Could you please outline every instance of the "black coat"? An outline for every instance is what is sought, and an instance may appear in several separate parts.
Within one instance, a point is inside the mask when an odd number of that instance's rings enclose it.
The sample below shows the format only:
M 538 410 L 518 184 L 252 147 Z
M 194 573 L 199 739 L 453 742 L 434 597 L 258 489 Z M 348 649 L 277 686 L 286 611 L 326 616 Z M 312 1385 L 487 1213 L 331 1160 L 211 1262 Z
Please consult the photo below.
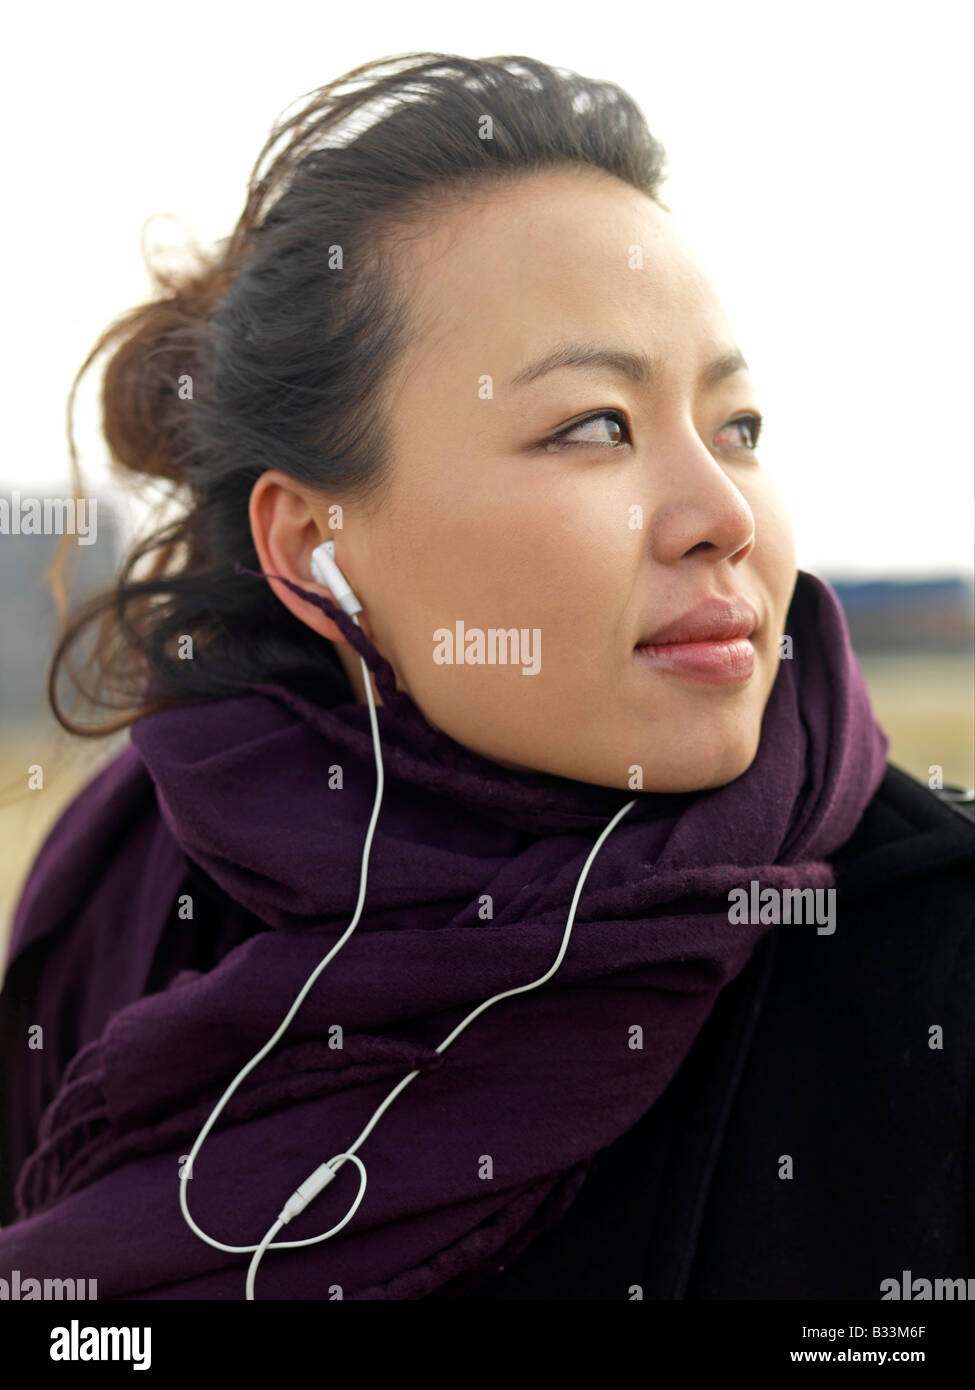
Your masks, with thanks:
M 883 1299 L 883 1280 L 967 1278 L 975 1275 L 975 839 L 970 807 L 950 804 L 891 764 L 851 840 L 831 858 L 836 871 L 835 932 L 819 935 L 814 926 L 781 925 L 766 933 L 744 971 L 724 991 L 678 1074 L 649 1114 L 597 1158 L 568 1213 L 524 1250 L 501 1256 L 502 1272 L 456 1282 L 433 1297 L 500 1299 Z M 942 1029 L 942 1047 L 929 1046 L 934 1027 Z M 784 1156 L 792 1157 L 792 1177 L 782 1177 Z

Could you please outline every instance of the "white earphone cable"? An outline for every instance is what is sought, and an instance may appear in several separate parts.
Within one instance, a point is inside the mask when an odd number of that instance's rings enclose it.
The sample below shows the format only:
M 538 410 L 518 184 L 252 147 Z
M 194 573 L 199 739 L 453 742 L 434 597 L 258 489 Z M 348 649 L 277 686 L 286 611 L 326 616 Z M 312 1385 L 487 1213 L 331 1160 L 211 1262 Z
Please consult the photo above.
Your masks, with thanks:
M 201 1130 L 180 1173 L 180 1208 L 189 1228 L 209 1246 L 230 1253 L 252 1253 L 246 1280 L 246 1298 L 253 1301 L 256 1270 L 266 1250 L 305 1247 L 328 1239 L 349 1222 L 364 1198 L 367 1180 L 366 1167 L 356 1153 L 391 1103 L 420 1072 L 415 1069 L 402 1078 L 383 1100 L 350 1148 L 319 1165 L 293 1193 L 258 1245 L 231 1245 L 215 1239 L 201 1229 L 189 1212 L 187 1201 L 187 1183 L 193 1175 L 193 1164 L 218 1117 L 241 1082 L 268 1053 L 284 1033 L 321 972 L 345 944 L 360 920 L 365 900 L 369 856 L 384 790 L 384 771 L 376 710 L 369 670 L 360 655 L 370 718 L 377 777 L 375 798 L 363 848 L 358 901 L 348 928 L 308 977 L 278 1028 L 264 1045 L 241 1070 L 225 1090 Z M 275 1235 L 334 1179 L 342 1163 L 348 1159 L 358 1167 L 361 1177 L 355 1200 L 341 1221 L 324 1233 L 299 1241 L 274 1241 Z M 580 895 L 592 863 L 609 834 L 636 803 L 636 798 L 625 804 L 604 827 L 591 850 L 577 882 L 558 955 L 548 970 L 535 981 L 501 992 L 475 1007 L 434 1050 L 442 1054 L 469 1024 L 487 1008 L 505 998 L 537 988 L 551 978 L 563 960 L 570 939 Z M 354 611 L 350 616 L 359 625 Z

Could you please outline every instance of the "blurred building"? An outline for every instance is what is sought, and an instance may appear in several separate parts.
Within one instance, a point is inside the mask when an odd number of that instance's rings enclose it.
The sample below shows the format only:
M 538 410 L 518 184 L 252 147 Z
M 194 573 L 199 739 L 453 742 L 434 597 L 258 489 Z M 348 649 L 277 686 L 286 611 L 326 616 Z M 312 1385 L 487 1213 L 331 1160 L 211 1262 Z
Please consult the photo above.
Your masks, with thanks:
M 966 653 L 975 650 L 975 586 L 970 578 L 955 577 L 909 580 L 846 581 L 822 575 L 836 592 L 844 610 L 854 650 L 859 654 L 891 652 L 901 654 L 912 652 Z
M 0 534 L 0 650 L 5 655 L 0 665 L 0 720 L 6 728 L 44 717 L 46 709 L 44 686 L 55 634 L 57 610 L 46 575 L 52 563 L 61 537 L 55 534 L 5 534 Z M 117 515 L 105 497 L 98 497 L 95 542 L 83 545 L 73 540 L 73 554 L 68 558 L 71 606 L 76 605 L 85 594 L 111 580 L 121 562 L 121 536 Z

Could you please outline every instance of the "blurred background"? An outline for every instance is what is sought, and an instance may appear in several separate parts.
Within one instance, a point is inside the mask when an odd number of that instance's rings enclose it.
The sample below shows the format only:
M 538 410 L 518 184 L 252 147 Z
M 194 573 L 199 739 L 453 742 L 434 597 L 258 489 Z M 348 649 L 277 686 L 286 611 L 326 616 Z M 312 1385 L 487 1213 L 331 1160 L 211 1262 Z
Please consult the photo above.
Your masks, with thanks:
M 0 503 L 72 496 L 64 422 L 70 381 L 105 325 L 148 294 L 141 246 L 178 248 L 187 236 L 205 245 L 229 234 L 241 208 L 248 174 L 276 116 L 304 93 L 372 58 L 419 49 L 484 57 L 519 52 L 618 83 L 635 97 L 667 150 L 670 176 L 661 191 L 717 286 L 736 337 L 750 363 L 765 418 L 760 461 L 773 474 L 795 520 L 799 565 L 830 581 L 839 594 L 878 717 L 891 736 L 890 758 L 927 783 L 937 768 L 946 783 L 975 786 L 973 387 L 973 14 L 971 0 L 825 0 L 811 8 L 764 0 L 621 3 L 604 15 L 568 2 L 553 12 L 498 0 L 488 8 L 376 2 L 361 13 L 281 0 L 258 27 L 230 2 L 200 0 L 189 16 L 161 24 L 157 7 L 95 1 L 78 10 L 18 10 L 8 21 L 11 51 L 26 56 L 8 69 L 0 104 L 6 119 L 6 331 L 1 345 L 6 444 L 0 459 Z M 44 687 L 56 613 L 46 575 L 58 536 L 19 534 L 8 524 L 0 537 L 0 952 L 29 864 L 67 799 L 128 739 L 82 740 L 61 731 L 47 711 Z M 96 368 L 78 398 L 75 427 L 87 497 L 97 499 L 97 540 L 77 547 L 72 601 L 111 578 L 133 537 L 159 517 L 159 497 L 139 497 L 112 476 L 99 430 Z M 28 787 L 29 768 L 43 767 L 43 787 Z

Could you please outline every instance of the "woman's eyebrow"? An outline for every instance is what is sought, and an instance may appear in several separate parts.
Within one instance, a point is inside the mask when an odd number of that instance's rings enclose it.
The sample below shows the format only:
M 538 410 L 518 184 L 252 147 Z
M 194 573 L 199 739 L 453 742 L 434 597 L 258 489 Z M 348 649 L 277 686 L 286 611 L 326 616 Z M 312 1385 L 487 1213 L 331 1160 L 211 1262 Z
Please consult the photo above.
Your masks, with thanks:
M 525 385 L 552 371 L 567 368 L 587 369 L 596 368 L 621 376 L 638 386 L 650 388 L 659 377 L 662 363 L 649 355 L 600 347 L 590 343 L 565 343 L 519 370 L 509 381 L 509 386 Z M 738 347 L 732 346 L 707 363 L 699 374 L 698 383 L 701 390 L 711 389 L 733 373 L 751 370 Z

